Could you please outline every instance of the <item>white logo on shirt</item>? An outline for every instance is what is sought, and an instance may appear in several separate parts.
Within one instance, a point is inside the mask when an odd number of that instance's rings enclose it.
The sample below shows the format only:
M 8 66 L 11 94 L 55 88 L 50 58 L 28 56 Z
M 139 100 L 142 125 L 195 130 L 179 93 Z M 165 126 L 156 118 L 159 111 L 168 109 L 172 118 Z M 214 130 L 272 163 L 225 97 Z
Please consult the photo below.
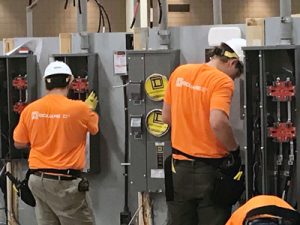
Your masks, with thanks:
M 34 120 L 35 120 L 43 118 L 55 119 L 59 119 L 61 118 L 66 119 L 70 117 L 70 115 L 68 114 L 53 114 L 41 113 L 37 111 L 33 111 L 35 112 L 32 112 L 31 116 L 33 121 Z
M 207 92 L 208 89 L 204 87 L 197 85 L 193 85 L 190 83 L 184 80 L 184 78 L 180 77 L 179 76 L 176 80 L 176 86 L 178 87 L 182 87 L 182 86 L 198 91 Z

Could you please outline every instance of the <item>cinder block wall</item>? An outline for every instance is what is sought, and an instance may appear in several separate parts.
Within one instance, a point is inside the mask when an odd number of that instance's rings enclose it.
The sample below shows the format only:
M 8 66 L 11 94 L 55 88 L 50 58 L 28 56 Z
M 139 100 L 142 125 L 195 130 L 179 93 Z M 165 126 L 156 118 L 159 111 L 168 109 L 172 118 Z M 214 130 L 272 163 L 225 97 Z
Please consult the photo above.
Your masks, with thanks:
M 59 33 L 66 32 L 76 32 L 77 28 L 76 9 L 73 5 L 73 0 L 69 1 L 68 8 L 64 10 L 65 0 L 40 0 L 34 9 L 33 14 L 33 21 L 34 36 L 58 36 Z M 245 18 L 252 17 L 264 17 L 279 16 L 279 0 L 222 0 L 222 6 L 223 24 L 240 23 L 245 23 Z M 10 37 L 22 37 L 26 36 L 26 7 L 29 0 L 0 0 L 0 39 Z M 206 25 L 213 24 L 213 0 L 168 0 L 168 4 L 190 4 L 190 12 L 184 13 L 172 12 L 168 12 L 169 26 L 198 25 Z M 126 31 L 126 0 L 101 0 L 110 17 L 113 32 L 121 32 Z M 88 5 L 88 32 L 96 32 L 98 28 L 99 12 L 98 8 L 94 0 L 89 0 Z M 300 14 L 300 0 L 292 0 L 292 14 Z M 156 9 L 155 24 L 157 26 L 157 8 L 155 4 Z
M 33 30 L 34 36 L 40 37 L 53 36 L 58 36 L 59 33 L 66 32 L 76 32 L 77 28 L 77 8 L 73 6 L 73 1 L 69 0 L 68 8 L 64 11 L 65 0 L 39 0 L 38 4 L 33 10 Z M 22 37 L 26 36 L 26 7 L 28 4 L 28 0 L 0 0 L 0 39 L 11 37 Z M 126 30 L 126 0 L 102 0 L 100 1 L 106 10 L 109 16 L 113 33 L 114 32 L 121 32 Z M 88 32 L 97 32 L 98 28 L 99 14 L 99 10 L 97 5 L 94 0 L 88 0 Z M 108 25 L 106 21 L 106 26 L 108 31 Z
M 226 24 L 244 23 L 246 18 L 253 17 L 271 17 L 280 15 L 280 0 L 222 0 L 222 9 L 223 23 Z M 213 24 L 213 0 L 168 0 L 168 4 L 190 4 L 190 12 L 181 13 L 175 12 L 169 12 L 169 26 L 188 25 L 204 25 Z M 300 0 L 292 0 L 292 14 L 300 14 Z
M 28 5 L 28 1 L 24 0 L 0 0 L 0 38 L 8 37 L 12 37 L 25 36 L 26 32 L 26 18 L 25 9 L 27 3 Z
M 77 28 L 77 4 L 75 8 L 73 5 L 73 1 L 69 1 L 66 11 L 64 8 L 65 0 L 40 0 L 37 6 L 34 10 L 34 36 L 57 36 L 58 33 L 65 32 L 76 32 Z M 118 32 L 125 31 L 126 19 L 126 0 L 101 0 L 100 2 L 104 7 L 108 14 L 113 32 Z M 88 32 L 97 32 L 98 28 L 99 16 L 99 9 L 97 5 L 94 0 L 89 0 L 87 4 L 88 12 Z M 108 25 L 107 20 L 105 20 L 106 25 L 106 29 L 108 32 Z

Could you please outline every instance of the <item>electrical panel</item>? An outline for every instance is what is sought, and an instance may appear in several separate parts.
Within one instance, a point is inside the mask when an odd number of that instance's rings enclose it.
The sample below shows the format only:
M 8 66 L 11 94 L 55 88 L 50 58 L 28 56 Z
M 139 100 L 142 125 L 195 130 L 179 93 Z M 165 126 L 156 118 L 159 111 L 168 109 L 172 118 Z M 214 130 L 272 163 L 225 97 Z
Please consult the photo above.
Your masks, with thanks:
M 162 110 L 163 100 L 169 77 L 175 68 L 179 65 L 180 59 L 179 50 L 153 50 L 149 51 L 126 51 L 128 70 L 128 83 L 127 88 L 128 114 L 129 150 L 130 154 L 129 159 L 129 189 L 133 199 L 137 196 L 137 193 L 142 191 L 159 193 L 164 191 L 164 160 L 171 152 L 170 131 L 170 127 L 166 124 L 162 122 Z
M 28 55 L 6 56 L 0 56 L 0 84 L 1 82 L 0 91 L 0 128 L 1 132 L 0 143 L 1 141 L 0 150 L 0 157 L 2 158 L 8 159 L 27 158 L 29 151 L 17 149 L 14 147 L 13 132 L 19 120 L 20 114 L 26 106 L 37 98 L 37 86 L 36 63 L 36 57 L 30 54 Z
M 74 80 L 73 81 L 69 92 L 68 97 L 75 100 L 80 100 L 84 101 L 88 96 L 91 91 L 95 92 L 97 96 L 99 96 L 98 73 L 98 55 L 90 53 L 83 53 L 81 54 L 56 54 L 52 56 L 53 60 L 62 61 L 66 63 L 70 68 L 74 76 Z M 86 150 L 86 157 L 87 165 L 84 171 L 91 173 L 95 173 L 100 171 L 100 151 L 99 147 L 100 143 L 100 134 L 99 132 L 95 135 L 87 135 Z M 96 111 L 99 114 L 100 109 L 98 104 Z
M 300 138 L 299 130 L 300 126 L 300 86 L 300 46 L 274 46 L 272 47 L 248 47 L 244 48 L 245 56 L 245 89 L 244 93 L 245 99 L 245 105 L 240 107 L 245 109 L 246 143 L 246 196 L 248 199 L 259 194 L 265 194 L 276 195 L 284 199 L 294 206 L 300 203 L 300 157 L 296 156 L 300 150 L 300 146 L 296 140 Z

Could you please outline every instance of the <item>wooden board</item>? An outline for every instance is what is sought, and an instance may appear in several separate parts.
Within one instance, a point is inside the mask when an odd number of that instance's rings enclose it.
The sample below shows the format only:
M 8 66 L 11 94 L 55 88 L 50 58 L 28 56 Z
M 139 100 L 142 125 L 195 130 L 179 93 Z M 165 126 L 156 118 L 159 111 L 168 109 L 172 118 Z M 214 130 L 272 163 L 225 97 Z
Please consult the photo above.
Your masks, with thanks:
M 14 38 L 4 38 L 3 41 L 3 54 L 5 54 L 9 52 L 14 49 Z
M 264 24 L 265 20 L 264 18 L 247 18 L 246 21 L 246 34 L 247 46 L 261 46 L 265 45 L 265 23 Z
M 59 36 L 59 50 L 61 54 L 65 54 L 73 52 L 72 51 L 72 34 L 70 33 L 60 33 Z

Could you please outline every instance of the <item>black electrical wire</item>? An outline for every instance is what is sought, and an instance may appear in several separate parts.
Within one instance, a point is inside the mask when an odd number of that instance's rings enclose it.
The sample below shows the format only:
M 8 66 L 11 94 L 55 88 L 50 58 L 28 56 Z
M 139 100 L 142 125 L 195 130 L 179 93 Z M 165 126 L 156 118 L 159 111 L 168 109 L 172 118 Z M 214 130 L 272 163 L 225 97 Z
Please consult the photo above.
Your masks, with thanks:
M 100 3 L 96 0 L 95 1 L 96 5 L 97 4 L 99 12 L 99 19 L 98 28 L 97 32 L 99 33 L 101 28 L 101 15 L 102 11 L 101 10 Z
M 65 1 L 64 9 L 66 10 L 68 5 L 68 0 Z
M 104 29 L 103 33 L 104 31 L 105 33 L 105 28 L 106 26 L 104 16 L 102 11 L 101 9 L 100 17 L 102 22 L 102 26 Z
M 99 15 L 100 13 L 99 19 L 98 32 L 97 30 L 98 34 L 101 30 L 101 25 L 103 28 L 103 32 L 105 32 L 105 28 L 106 24 L 105 26 L 105 20 L 101 7 L 99 7 Z
M 99 18 L 98 27 L 97 32 L 99 33 L 101 29 L 101 25 L 102 21 L 101 22 L 102 18 L 102 12 L 100 6 L 99 8 L 99 15 L 100 13 Z
M 99 11 L 99 19 L 98 32 L 100 32 L 101 28 L 101 20 L 104 28 L 105 28 L 105 22 L 104 17 L 105 14 L 105 17 L 108 23 L 109 28 L 109 32 L 111 32 L 111 26 L 109 18 L 107 13 L 105 9 L 100 3 L 98 0 L 95 0 L 96 4 L 98 5 Z M 102 14 L 104 13 L 104 15 Z
M 76 0 L 73 0 L 73 5 L 75 8 L 76 4 Z
M 140 5 L 140 0 L 137 0 L 137 1 L 134 8 L 134 14 L 133 19 L 131 24 L 130 29 L 132 29 L 135 23 L 137 14 L 138 13 L 139 3 Z
M 100 6 L 104 13 L 108 23 L 109 31 L 110 33 L 111 31 L 111 26 L 110 21 L 108 15 L 106 11 L 102 5 L 100 5 Z
M 99 11 L 99 21 L 98 28 L 97 32 L 99 33 L 101 29 L 101 25 L 103 20 L 104 20 L 104 18 L 101 7 L 100 6 L 101 4 L 96 0 L 95 1 L 98 7 Z
M 153 0 L 150 0 L 150 28 L 153 28 Z
M 29 0 L 29 4 L 27 5 L 31 6 L 32 2 L 32 0 Z
M 286 178 L 285 183 L 284 181 L 284 186 L 283 193 L 285 193 L 285 196 L 282 196 L 283 200 L 287 201 L 288 200 L 288 196 L 290 185 L 292 179 L 293 171 L 293 167 L 291 164 L 289 167 L 289 174 Z
M 159 22 L 157 23 L 161 24 L 162 18 L 162 7 L 161 0 L 158 0 L 159 10 Z
M 82 14 L 81 5 L 81 0 L 78 0 L 78 6 L 79 14 Z

